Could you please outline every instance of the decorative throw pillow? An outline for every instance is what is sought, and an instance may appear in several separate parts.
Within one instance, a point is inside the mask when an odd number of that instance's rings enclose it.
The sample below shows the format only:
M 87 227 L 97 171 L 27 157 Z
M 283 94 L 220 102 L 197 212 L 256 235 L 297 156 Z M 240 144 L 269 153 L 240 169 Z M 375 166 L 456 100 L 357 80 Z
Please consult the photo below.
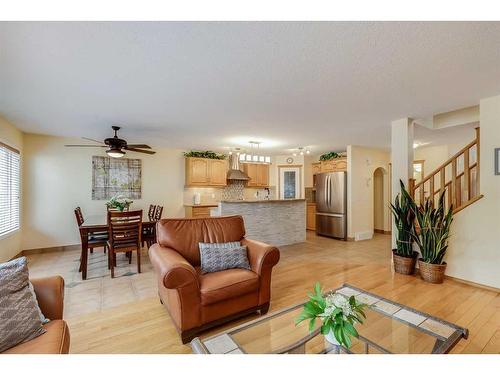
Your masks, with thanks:
M 38 310 L 37 302 L 33 297 L 30 291 L 27 261 L 25 257 L 21 257 L 6 263 L 0 264 L 0 353 L 23 342 L 33 339 L 46 332 L 42 325 Z
M 202 274 L 236 268 L 251 269 L 248 259 L 247 252 L 247 247 L 240 244 L 240 242 L 230 242 L 226 243 L 199 243 L 201 263 L 201 272 Z

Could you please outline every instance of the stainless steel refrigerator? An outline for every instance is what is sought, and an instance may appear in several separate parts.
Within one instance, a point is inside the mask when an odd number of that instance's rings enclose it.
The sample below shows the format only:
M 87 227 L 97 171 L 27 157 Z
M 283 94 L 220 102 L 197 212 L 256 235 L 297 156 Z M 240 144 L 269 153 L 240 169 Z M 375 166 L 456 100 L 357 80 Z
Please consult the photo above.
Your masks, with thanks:
M 316 234 L 347 240 L 347 172 L 327 172 L 315 175 L 316 199 Z

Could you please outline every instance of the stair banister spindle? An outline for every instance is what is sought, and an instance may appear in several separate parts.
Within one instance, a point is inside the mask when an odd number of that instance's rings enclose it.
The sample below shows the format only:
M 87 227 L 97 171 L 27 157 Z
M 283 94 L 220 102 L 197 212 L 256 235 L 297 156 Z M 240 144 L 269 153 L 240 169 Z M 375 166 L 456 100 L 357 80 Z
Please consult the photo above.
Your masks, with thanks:
M 452 203 L 454 207 L 457 207 L 457 163 L 456 159 L 452 159 L 452 167 L 451 188 L 451 205 Z
M 445 171 L 446 165 L 445 165 L 441 167 L 439 172 L 440 174 L 440 193 L 443 194 L 445 190 L 446 186 L 445 185 Z
M 475 128 L 476 132 L 476 196 L 481 194 L 480 187 L 480 129 L 481 128 L 477 127 Z
M 464 167 L 463 165 L 464 170 L 464 174 L 465 196 L 465 200 L 467 201 L 471 199 L 470 188 L 471 187 L 469 162 L 469 153 L 470 148 L 466 148 L 463 155 L 464 159 Z

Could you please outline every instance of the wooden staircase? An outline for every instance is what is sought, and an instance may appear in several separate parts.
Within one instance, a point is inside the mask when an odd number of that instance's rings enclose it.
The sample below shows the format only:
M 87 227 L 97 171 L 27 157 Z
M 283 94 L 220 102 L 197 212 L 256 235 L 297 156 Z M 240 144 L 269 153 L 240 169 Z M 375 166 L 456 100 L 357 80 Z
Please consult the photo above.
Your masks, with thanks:
M 479 158 L 480 152 L 480 130 L 478 126 L 476 129 L 476 138 L 464 147 L 447 161 L 417 183 L 414 178 L 409 180 L 409 192 L 418 205 L 428 199 L 432 199 L 436 204 L 440 194 L 445 191 L 445 202 L 449 208 L 453 203 L 453 211 L 455 213 L 470 205 L 484 196 L 480 194 L 480 162 Z

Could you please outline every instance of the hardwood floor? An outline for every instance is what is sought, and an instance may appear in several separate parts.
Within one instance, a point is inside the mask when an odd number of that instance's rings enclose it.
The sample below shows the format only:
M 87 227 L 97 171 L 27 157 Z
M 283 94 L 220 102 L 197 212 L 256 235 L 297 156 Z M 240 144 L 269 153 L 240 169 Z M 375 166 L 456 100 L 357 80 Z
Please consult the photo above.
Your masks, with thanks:
M 271 312 L 302 301 L 315 282 L 320 281 L 325 289 L 332 289 L 346 282 L 377 294 L 468 328 L 470 332 L 469 340 L 463 340 L 454 348 L 453 353 L 500 353 L 500 295 L 495 292 L 467 285 L 448 279 L 441 285 L 427 284 L 417 277 L 394 274 L 391 269 L 390 258 L 390 236 L 377 234 L 373 240 L 357 242 L 344 242 L 316 236 L 308 232 L 307 242 L 299 245 L 286 246 L 281 249 L 281 259 L 273 274 Z M 71 334 L 71 353 L 191 353 L 190 346 L 182 345 L 168 314 L 156 297 L 142 300 L 99 312 L 68 318 Z M 208 332 L 204 337 L 257 317 L 253 315 Z

